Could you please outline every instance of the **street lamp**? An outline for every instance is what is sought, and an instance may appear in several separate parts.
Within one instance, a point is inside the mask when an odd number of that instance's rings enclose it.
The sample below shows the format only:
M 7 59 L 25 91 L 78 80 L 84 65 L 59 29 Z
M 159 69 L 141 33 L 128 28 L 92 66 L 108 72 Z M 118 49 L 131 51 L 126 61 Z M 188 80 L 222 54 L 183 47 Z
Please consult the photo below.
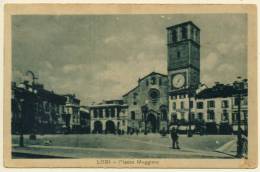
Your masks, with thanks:
M 32 90 L 36 100 L 35 101 L 33 111 L 34 111 L 33 120 L 33 127 L 32 132 L 30 136 L 30 139 L 35 140 L 36 140 L 36 133 L 37 129 L 36 128 L 38 121 L 35 119 L 38 119 L 34 117 L 37 116 L 38 116 L 38 106 L 36 106 L 38 103 L 38 96 L 37 94 L 38 92 L 35 86 L 34 81 L 32 87 L 33 90 Z
M 20 119 L 20 130 L 19 145 L 20 147 L 24 147 L 24 139 L 23 134 L 24 130 L 23 132 L 24 129 L 24 125 L 23 127 L 24 123 L 24 119 L 22 118 L 24 118 L 23 114 L 24 112 L 24 108 L 23 103 L 24 105 L 24 99 L 22 98 L 20 99 L 19 100 L 21 108 Z
M 187 134 L 188 137 L 192 137 L 191 122 L 191 102 L 190 104 L 191 100 L 190 102 L 191 96 L 192 92 L 191 94 L 192 89 L 191 91 L 192 87 L 190 86 L 188 89 L 188 98 L 189 112 L 188 111 L 189 125 L 188 123 L 189 126 Z
M 38 102 L 38 97 L 37 93 L 38 93 L 35 82 L 38 79 L 32 71 L 28 70 L 26 73 L 26 75 L 31 75 L 32 77 L 32 92 L 34 95 L 36 100 L 35 103 L 36 105 Z M 33 131 L 30 135 L 30 139 L 31 139 L 35 140 L 36 138 L 35 132 L 36 128 L 35 122 L 36 123 L 35 117 L 37 113 L 38 110 L 36 109 L 39 107 L 34 106 L 33 111 L 34 109 L 33 120 Z
M 237 131 L 237 154 L 236 156 L 240 158 L 242 155 L 242 145 L 243 147 L 242 138 L 241 121 L 241 117 L 240 113 L 241 109 L 241 92 L 243 88 L 243 83 L 241 81 L 241 77 L 237 77 L 237 79 L 239 80 L 235 81 L 234 86 L 237 91 L 236 99 L 238 104 L 237 121 L 238 130 Z

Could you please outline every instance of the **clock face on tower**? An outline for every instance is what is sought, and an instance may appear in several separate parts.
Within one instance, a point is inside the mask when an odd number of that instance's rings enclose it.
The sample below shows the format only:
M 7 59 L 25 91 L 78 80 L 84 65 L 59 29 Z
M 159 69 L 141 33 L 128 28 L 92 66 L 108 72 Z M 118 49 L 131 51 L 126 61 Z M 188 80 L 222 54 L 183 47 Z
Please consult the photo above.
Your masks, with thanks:
M 172 79 L 172 83 L 173 87 L 178 88 L 180 88 L 184 86 L 185 82 L 185 78 L 184 74 L 180 73 L 175 75 L 174 75 Z

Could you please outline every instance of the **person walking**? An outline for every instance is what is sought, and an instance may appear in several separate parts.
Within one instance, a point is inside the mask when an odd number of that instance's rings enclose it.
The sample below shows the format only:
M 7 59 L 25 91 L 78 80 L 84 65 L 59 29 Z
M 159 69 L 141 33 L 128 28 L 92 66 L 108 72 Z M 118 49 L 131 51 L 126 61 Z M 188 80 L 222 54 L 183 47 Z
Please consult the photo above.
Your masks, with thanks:
M 241 157 L 247 158 L 248 150 L 248 143 L 247 132 L 241 128 L 240 130 L 241 132 Z
M 138 137 L 139 131 L 139 129 L 136 128 L 136 134 Z
M 178 133 L 176 128 L 174 126 L 171 131 L 172 146 L 172 149 L 180 149 L 178 139 Z

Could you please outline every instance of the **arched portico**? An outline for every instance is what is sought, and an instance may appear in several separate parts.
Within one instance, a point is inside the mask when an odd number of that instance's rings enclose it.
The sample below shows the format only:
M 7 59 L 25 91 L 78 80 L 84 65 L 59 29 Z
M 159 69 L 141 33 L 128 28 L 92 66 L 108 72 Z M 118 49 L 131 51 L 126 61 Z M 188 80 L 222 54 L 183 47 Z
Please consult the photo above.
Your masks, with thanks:
M 103 128 L 102 123 L 101 121 L 95 121 L 94 124 L 94 131 L 92 132 L 96 133 L 100 133 L 98 134 L 102 133 Z
M 147 127 L 148 131 L 155 133 L 158 127 L 156 115 L 153 113 L 148 113 L 147 120 Z
M 116 129 L 115 124 L 113 121 L 109 120 L 106 122 L 106 133 L 113 133 L 114 134 Z
M 161 107 L 160 105 L 160 110 L 161 118 L 159 118 L 163 121 L 168 121 L 168 114 L 167 116 L 168 112 L 168 107 L 164 105 L 162 105 Z

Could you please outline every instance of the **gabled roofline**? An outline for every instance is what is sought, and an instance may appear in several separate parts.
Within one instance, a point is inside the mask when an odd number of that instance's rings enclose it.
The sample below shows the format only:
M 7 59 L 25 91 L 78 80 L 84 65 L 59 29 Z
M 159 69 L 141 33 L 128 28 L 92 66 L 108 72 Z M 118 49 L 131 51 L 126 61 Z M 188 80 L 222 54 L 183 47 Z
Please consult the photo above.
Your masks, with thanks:
M 133 91 L 139 87 L 137 86 L 134 87 L 134 88 L 130 90 L 121 97 L 124 97 L 126 96 Z
M 160 75 L 164 77 L 169 77 L 165 74 L 164 74 L 156 72 L 152 72 L 143 77 L 139 79 L 139 83 L 142 79 L 143 80 L 148 77 L 152 75 L 157 75 L 155 74 Z
M 152 75 L 160 75 L 164 77 L 169 77 L 165 74 L 164 74 L 156 72 L 152 72 L 150 73 L 145 76 L 141 78 L 139 78 L 138 83 L 138 85 L 136 86 L 132 89 L 123 95 L 122 97 L 125 97 L 126 96 L 133 91 L 138 88 L 139 85 L 139 82 Z

